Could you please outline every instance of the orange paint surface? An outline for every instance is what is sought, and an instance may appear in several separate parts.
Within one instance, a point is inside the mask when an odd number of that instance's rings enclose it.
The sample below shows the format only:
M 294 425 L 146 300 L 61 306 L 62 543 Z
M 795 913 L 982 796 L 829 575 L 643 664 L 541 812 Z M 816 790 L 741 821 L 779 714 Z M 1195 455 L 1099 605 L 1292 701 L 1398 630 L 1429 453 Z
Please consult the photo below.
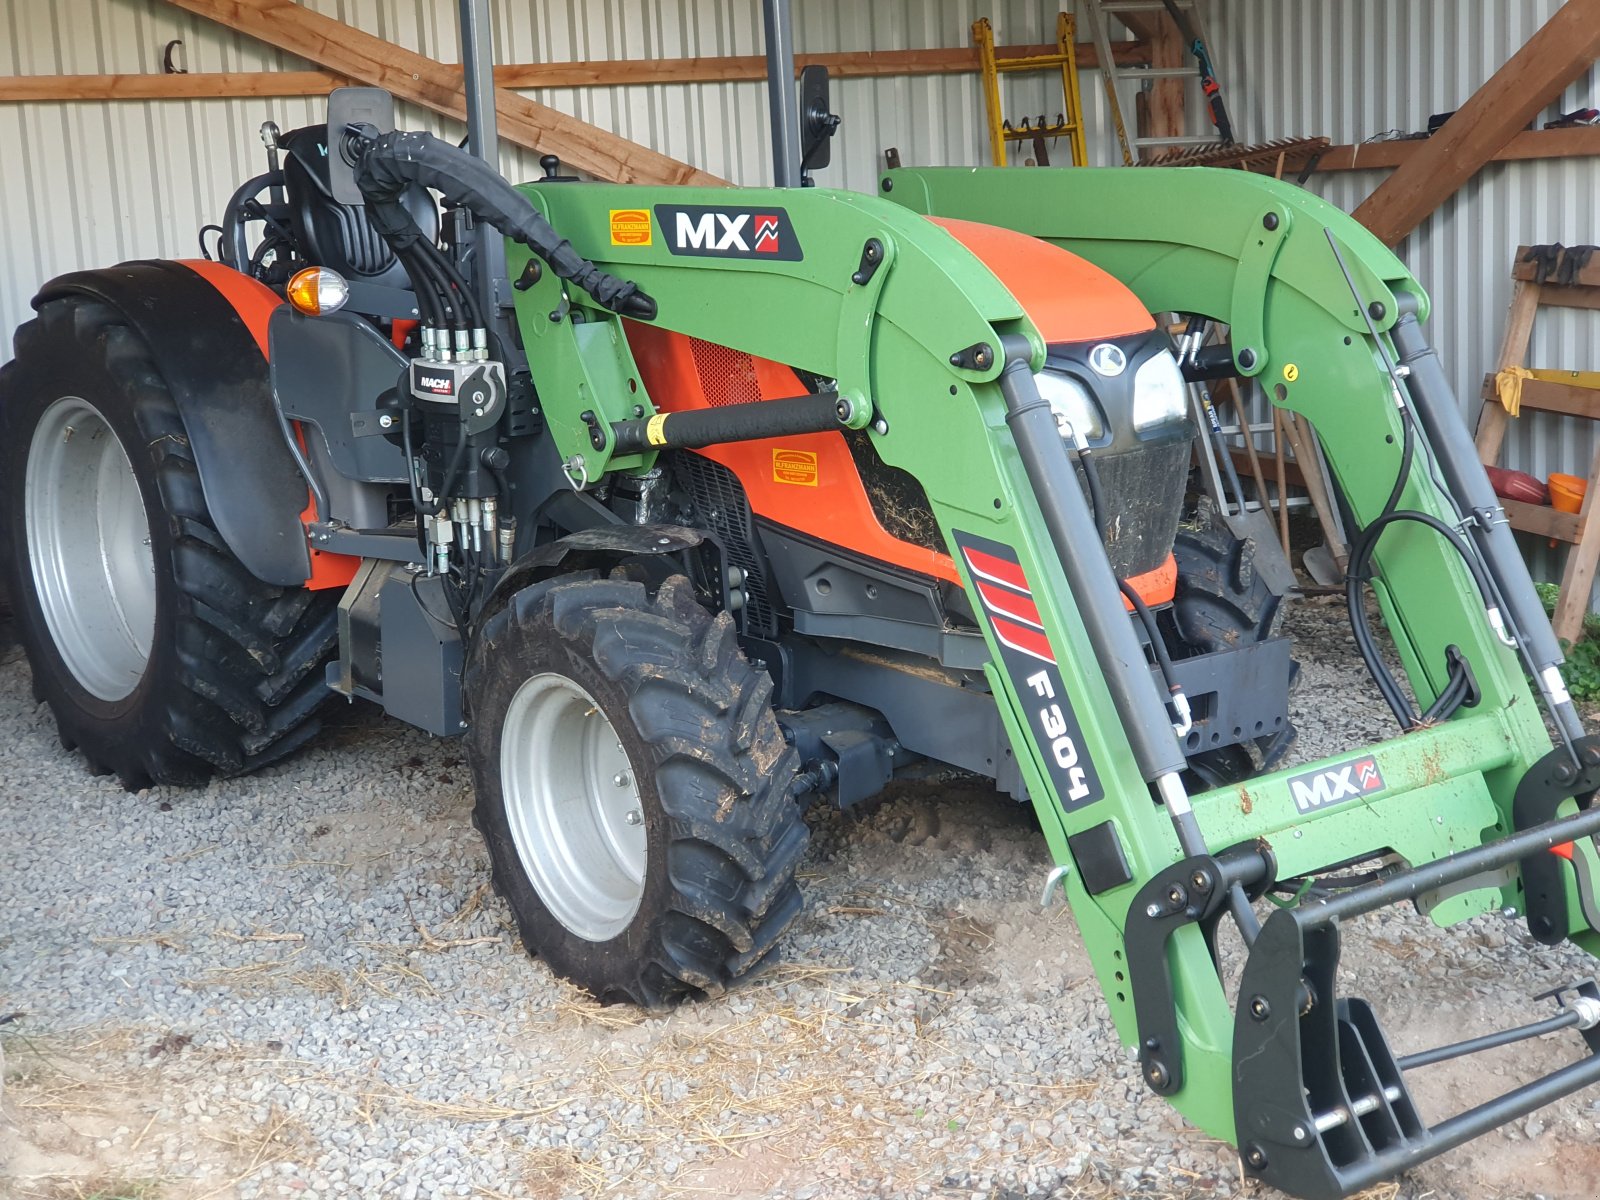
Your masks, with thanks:
M 894 538 L 877 521 L 842 433 L 829 432 L 718 445 L 695 451 L 731 469 L 743 484 L 753 511 L 788 528 L 911 571 L 960 583 L 950 556 Z M 646 388 L 660 411 L 672 412 L 805 395 L 806 389 L 790 367 L 631 320 L 624 326 Z
M 204 260 L 177 260 L 213 286 L 237 313 L 254 339 L 264 358 L 269 358 L 268 323 L 272 314 L 284 301 L 277 294 L 260 282 L 219 262 Z M 346 587 L 352 580 L 361 562 L 358 557 L 328 553 L 309 546 L 311 573 L 304 586 L 312 590 Z M 299 518 L 304 526 L 319 520 L 314 498 L 308 489 L 307 503 Z M 305 433 L 299 422 L 292 422 L 294 432 L 303 452 L 305 448 Z M 239 447 L 241 453 L 249 453 L 249 447 Z
M 1164 563 L 1151 571 L 1129 578 L 1125 581 L 1147 605 L 1153 607 L 1170 602 L 1174 597 L 1178 572 L 1175 556 L 1170 553 Z M 1124 595 L 1123 602 L 1126 611 L 1133 611 L 1133 604 Z
M 1154 320 L 1127 286 L 1086 260 L 1048 242 L 1004 228 L 954 218 L 928 218 L 946 230 L 988 267 L 1018 302 L 1048 343 L 1106 339 L 1154 329 Z

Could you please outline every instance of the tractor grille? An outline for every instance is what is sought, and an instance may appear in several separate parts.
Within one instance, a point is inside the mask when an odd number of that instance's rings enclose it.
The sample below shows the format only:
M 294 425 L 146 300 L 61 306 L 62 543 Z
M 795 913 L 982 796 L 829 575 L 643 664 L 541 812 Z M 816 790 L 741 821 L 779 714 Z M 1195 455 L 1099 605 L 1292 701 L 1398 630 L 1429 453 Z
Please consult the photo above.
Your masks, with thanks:
M 765 565 L 757 550 L 751 511 L 744 488 L 732 471 L 711 459 L 688 451 L 673 456 L 678 472 L 690 496 L 697 520 L 721 539 L 730 565 L 740 568 L 745 574 L 744 590 L 746 601 L 740 620 L 747 634 L 771 638 L 777 634 L 776 616 L 767 585 Z
M 1095 455 L 1106 504 L 1106 528 L 1101 531 L 1113 570 L 1119 579 L 1126 579 L 1158 568 L 1171 552 L 1181 513 L 1191 442 L 1187 439 L 1162 443 L 1148 443 L 1126 452 Z M 1077 469 L 1082 483 L 1082 468 Z

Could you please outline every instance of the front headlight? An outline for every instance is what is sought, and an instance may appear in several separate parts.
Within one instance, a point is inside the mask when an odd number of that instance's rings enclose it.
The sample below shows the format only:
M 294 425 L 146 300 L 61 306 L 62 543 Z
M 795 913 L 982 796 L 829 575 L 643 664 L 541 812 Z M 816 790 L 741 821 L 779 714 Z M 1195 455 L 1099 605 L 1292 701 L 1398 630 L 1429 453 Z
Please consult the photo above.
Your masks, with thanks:
M 1071 377 L 1061 373 L 1047 370 L 1034 375 L 1040 396 L 1047 401 L 1056 416 L 1058 425 L 1063 421 L 1070 423 L 1073 431 L 1087 441 L 1097 440 L 1103 435 L 1103 425 L 1098 408 L 1087 389 Z
M 1186 385 L 1176 361 L 1170 353 L 1163 352 L 1152 356 L 1142 364 L 1135 375 L 1132 420 L 1135 431 L 1141 431 L 1157 425 L 1185 418 L 1187 413 Z

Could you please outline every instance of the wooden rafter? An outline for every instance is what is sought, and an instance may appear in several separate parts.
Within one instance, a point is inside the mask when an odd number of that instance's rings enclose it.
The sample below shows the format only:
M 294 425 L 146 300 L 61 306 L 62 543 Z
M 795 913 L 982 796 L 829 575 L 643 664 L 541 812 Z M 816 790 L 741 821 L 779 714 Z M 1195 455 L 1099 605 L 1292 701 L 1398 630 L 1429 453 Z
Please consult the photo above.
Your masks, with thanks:
M 1455 115 L 1357 208 L 1353 215 L 1389 246 L 1399 243 L 1549 105 L 1600 56 L 1600 0 L 1568 0 L 1541 29 L 1459 108 Z
M 286 0 L 167 0 L 175 5 L 313 62 L 348 79 L 386 88 L 398 97 L 458 119 L 466 115 L 460 67 L 443 64 Z M 617 182 L 717 185 L 726 181 L 661 153 L 502 88 L 495 89 L 500 136 L 519 145 L 558 154 L 569 164 L 597 177 Z
M 1515 161 L 1600 155 L 1600 125 L 1549 130 L 1525 131 L 1515 135 L 1490 157 L 1489 161 Z M 1394 169 L 1413 158 L 1426 147 L 1427 139 L 1406 139 L 1327 147 L 1322 153 L 1314 169 L 1318 172 L 1382 169 Z
M 320 95 L 351 80 L 328 70 L 200 73 L 0 76 L 0 103 L 130 99 L 138 100 Z M 514 90 L 676 83 L 762 81 L 766 75 L 763 55 L 500 65 L 495 72 L 497 86 Z M 837 79 L 975 73 L 980 69 L 976 49 L 964 47 L 798 55 L 797 68 L 812 64 L 825 65 Z M 1115 42 L 1112 49 L 1118 65 L 1143 65 L 1151 61 L 1148 42 Z M 1053 44 L 996 47 L 998 58 L 1031 57 L 1056 52 Z M 1077 45 L 1078 66 L 1091 69 L 1099 62 L 1092 43 Z

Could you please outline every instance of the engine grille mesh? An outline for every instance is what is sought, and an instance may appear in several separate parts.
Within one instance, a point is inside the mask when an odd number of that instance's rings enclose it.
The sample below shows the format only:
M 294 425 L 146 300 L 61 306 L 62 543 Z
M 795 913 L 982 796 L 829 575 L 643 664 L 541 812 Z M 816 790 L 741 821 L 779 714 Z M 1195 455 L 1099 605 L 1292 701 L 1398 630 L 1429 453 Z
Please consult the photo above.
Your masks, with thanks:
M 713 407 L 758 401 L 762 399 L 753 357 L 749 354 L 703 340 L 690 338 L 691 351 L 704 395 Z
M 742 622 L 747 633 L 770 638 L 777 633 L 776 613 L 770 597 L 764 564 L 757 552 L 750 505 L 742 485 L 732 471 L 713 460 L 691 452 L 674 455 L 679 473 L 699 520 L 722 540 L 730 565 L 740 568 L 745 574 L 744 590 L 746 598 Z
M 1171 552 L 1182 507 L 1183 489 L 1191 443 L 1184 441 L 1150 444 L 1134 450 L 1095 456 L 1107 500 L 1107 528 L 1101 531 L 1112 566 L 1118 577 L 1126 579 L 1158 568 Z M 1076 472 L 1082 480 L 1082 467 Z

